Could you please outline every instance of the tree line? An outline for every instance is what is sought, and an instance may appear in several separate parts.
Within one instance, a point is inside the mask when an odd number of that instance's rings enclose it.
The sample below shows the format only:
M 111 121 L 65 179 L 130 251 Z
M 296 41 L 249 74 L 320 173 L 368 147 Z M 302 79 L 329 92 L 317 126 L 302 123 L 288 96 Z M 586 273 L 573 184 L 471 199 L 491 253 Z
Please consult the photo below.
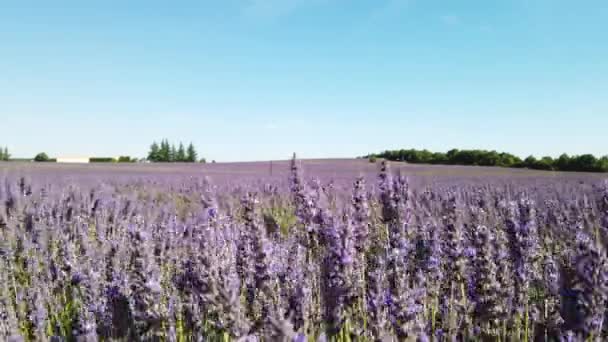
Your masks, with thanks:
M 539 159 L 531 155 L 524 159 L 509 153 L 483 150 L 462 150 L 454 149 L 450 150 L 446 153 L 440 152 L 432 152 L 427 150 L 405 149 L 399 150 L 389 150 L 376 154 L 371 154 L 364 157 L 372 159 L 381 158 L 394 161 L 403 161 L 411 163 L 459 165 L 494 166 L 518 168 L 526 168 L 540 170 L 567 171 L 596 172 L 608 172 L 608 155 L 598 158 L 591 154 L 587 154 L 570 156 L 564 153 L 557 158 L 546 156 Z
M 2 148 L 0 145 L 0 161 L 7 161 L 9 160 L 11 156 L 9 152 L 7 147 Z
M 88 158 L 90 163 L 134 163 L 138 160 L 129 156 L 119 156 L 118 158 L 108 157 L 92 157 Z M 38 162 L 57 162 L 57 158 L 50 158 L 45 152 L 41 152 L 34 157 L 33 161 Z
M 174 144 L 170 144 L 165 138 L 160 143 L 154 142 L 151 146 L 146 159 L 152 162 L 198 162 L 198 154 L 193 144 L 191 142 L 186 148 L 182 142 L 180 142 L 177 148 Z M 107 157 L 93 157 L 89 158 L 89 162 L 111 162 L 128 163 L 137 162 L 137 159 L 129 156 L 121 156 L 117 158 Z M 32 159 L 17 159 L 21 161 L 50 162 L 56 162 L 56 158 L 51 158 L 44 152 L 40 152 Z M 11 158 L 7 147 L 0 146 L 0 161 L 9 161 Z M 204 158 L 199 161 L 201 162 L 205 162 Z
M 147 160 L 151 162 L 197 162 L 198 154 L 193 144 L 191 142 L 186 149 L 181 141 L 176 149 L 175 144 L 169 143 L 167 139 L 162 139 L 159 145 L 155 140 L 151 146 L 147 158 Z M 204 162 L 204 158 L 199 161 Z

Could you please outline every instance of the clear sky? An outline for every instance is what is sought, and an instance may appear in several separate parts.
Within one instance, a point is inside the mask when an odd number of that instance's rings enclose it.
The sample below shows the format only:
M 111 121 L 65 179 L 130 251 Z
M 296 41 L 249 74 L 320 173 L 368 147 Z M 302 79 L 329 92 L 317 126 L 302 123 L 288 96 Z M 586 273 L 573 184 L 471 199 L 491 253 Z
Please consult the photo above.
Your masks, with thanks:
M 294 151 L 303 157 L 350 157 L 392 148 L 426 148 L 443 152 L 453 147 L 494 149 L 518 154 L 557 155 L 562 152 L 608 154 L 608 1 L 516 0 L 509 1 L 467 0 L 350 0 L 94 1 L 0 1 L 0 146 L 8 145 L 14 156 L 31 157 L 42 150 L 51 155 L 145 155 L 153 139 L 193 142 L 205 157 L 219 161 L 285 159 Z

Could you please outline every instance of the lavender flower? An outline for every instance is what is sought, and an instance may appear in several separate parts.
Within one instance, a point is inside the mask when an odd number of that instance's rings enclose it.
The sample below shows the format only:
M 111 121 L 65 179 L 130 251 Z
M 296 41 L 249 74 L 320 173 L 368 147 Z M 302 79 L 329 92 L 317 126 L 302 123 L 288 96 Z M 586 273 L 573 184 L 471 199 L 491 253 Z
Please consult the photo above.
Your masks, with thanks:
M 553 255 L 548 252 L 543 259 L 543 271 L 544 289 L 546 293 L 543 305 L 543 325 L 545 329 L 545 335 L 546 339 L 557 336 L 564 321 L 561 315 L 560 310 L 562 304 L 560 296 L 561 288 L 561 273 L 560 268 Z
M 369 330 L 366 335 L 373 341 L 381 341 L 386 335 L 386 329 L 388 320 L 385 302 L 385 268 L 384 251 L 376 247 L 370 257 L 366 273 L 367 284 L 366 289 L 366 311 L 368 314 L 368 318 L 367 322 Z
M 599 244 L 588 243 L 581 251 L 575 261 L 574 267 L 576 276 L 574 285 L 571 290 L 575 294 L 576 298 L 578 319 L 577 322 L 578 330 L 584 334 L 585 338 L 591 338 L 598 339 L 602 331 L 608 302 L 608 258 L 605 251 Z
M 608 248 L 608 180 L 605 180 L 603 186 L 603 192 L 601 196 L 599 208 L 601 213 L 600 216 L 601 224 L 600 222 L 601 231 L 604 247 L 604 248 Z
M 290 190 L 293 197 L 296 210 L 296 216 L 301 223 L 307 227 L 311 225 L 316 214 L 314 204 L 310 197 L 309 191 L 310 191 L 304 182 L 298 162 L 294 153 L 291 163 Z
M 328 327 L 327 332 L 328 336 L 335 336 L 344 328 L 344 324 L 347 317 L 345 312 L 349 305 L 352 293 L 352 285 L 349 275 L 352 269 L 354 258 L 353 231 L 349 221 L 347 219 L 342 227 L 327 227 L 324 233 L 326 243 L 327 254 L 324 264 L 324 269 L 325 289 L 324 293 L 325 309 L 325 319 Z
M 444 244 L 444 248 L 446 259 L 446 273 L 448 284 L 448 293 L 444 294 L 443 303 L 442 304 L 446 319 L 445 322 L 447 333 L 453 337 L 458 335 L 458 332 L 461 328 L 465 330 L 470 328 L 468 312 L 470 308 L 467 298 L 466 284 L 467 274 L 464 244 L 464 238 L 461 224 L 459 221 L 458 206 L 456 197 L 452 194 L 443 202 L 443 208 Z
M 510 203 L 508 218 L 506 222 L 511 241 L 512 256 L 514 264 L 515 282 L 515 289 L 514 308 L 522 321 L 524 326 L 524 333 L 527 334 L 529 325 L 529 315 L 533 309 L 530 305 L 529 296 L 532 282 L 538 278 L 539 270 L 538 264 L 539 258 L 539 248 L 538 235 L 536 223 L 536 213 L 533 202 L 524 198 L 517 203 Z
M 598 203 L 589 200 L 598 193 L 582 175 L 546 177 L 440 176 L 422 167 L 415 170 L 403 164 L 392 164 L 413 174 L 409 179 L 392 174 L 387 163 L 382 163 L 378 184 L 365 185 L 366 173 L 354 180 L 326 168 L 326 162 L 311 163 L 313 182 L 305 183 L 299 162 L 292 160 L 290 178 L 279 182 L 274 177 L 255 179 L 255 165 L 250 164 L 238 179 L 222 165 L 181 172 L 125 172 L 114 168 L 111 175 L 94 167 L 68 171 L 43 166 L 8 168 L 0 177 L 0 340 L 44 341 L 149 340 L 184 341 L 230 340 L 239 341 L 369 340 L 374 341 L 417 340 L 530 340 L 599 341 L 608 339 L 606 229 L 608 201 L 605 188 Z M 367 164 L 356 161 L 349 175 L 365 170 Z M 214 174 L 214 183 L 198 172 Z
M 135 225 L 129 226 L 129 240 L 131 247 L 129 265 L 129 296 L 129 305 L 135 326 L 135 333 L 139 336 L 147 335 L 150 331 L 154 333 L 160 323 L 161 318 L 158 311 L 158 297 L 161 290 L 157 283 L 157 275 L 154 274 L 154 270 L 153 262 L 149 259 L 147 234 L 143 232 Z
M 413 333 L 413 325 L 423 308 L 418 304 L 421 298 L 417 280 L 411 281 L 407 279 L 408 275 L 415 277 L 410 272 L 413 257 L 412 246 L 408 243 L 410 222 L 412 216 L 409 201 L 410 195 L 407 181 L 401 177 L 393 180 L 387 162 L 382 162 L 380 173 L 380 201 L 382 205 L 382 219 L 387 228 L 389 246 L 387 262 L 387 278 L 389 290 L 386 301 L 390 320 L 396 335 L 400 338 L 406 338 Z
M 475 314 L 477 322 L 484 327 L 489 328 L 488 334 L 495 338 L 500 335 L 500 320 L 504 315 L 504 309 L 501 305 L 500 296 L 500 284 L 497 280 L 497 268 L 494 257 L 493 243 L 494 237 L 490 229 L 484 226 L 481 226 L 476 228 L 476 234 L 474 243 L 477 251 L 474 262 L 476 278 L 475 305 Z

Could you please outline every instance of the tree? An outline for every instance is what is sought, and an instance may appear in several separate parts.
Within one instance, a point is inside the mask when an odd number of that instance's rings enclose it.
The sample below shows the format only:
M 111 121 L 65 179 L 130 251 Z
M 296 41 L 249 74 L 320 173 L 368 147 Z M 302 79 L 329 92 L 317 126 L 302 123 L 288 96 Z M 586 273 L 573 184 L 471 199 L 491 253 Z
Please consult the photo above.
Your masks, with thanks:
M 155 140 L 151 146 L 148 155 L 147 160 L 154 162 L 197 162 L 198 158 L 198 155 L 192 143 L 190 143 L 186 149 L 183 143 L 180 142 L 177 149 L 175 144 L 170 143 L 167 139 L 162 139 L 158 145 Z
M 7 147 L 4 147 L 4 149 L 0 148 L 0 161 L 8 161 L 10 158 L 10 154 Z
M 39 153 L 35 156 L 34 161 L 39 162 L 48 162 L 49 160 L 49 158 L 47 154 L 43 152 Z
M 175 162 L 176 160 L 177 151 L 174 144 L 171 144 L 171 146 L 169 152 L 168 161 L 171 162 Z
M 535 164 L 537 163 L 537 159 L 534 156 L 530 155 L 525 159 L 523 163 L 525 168 L 534 168 Z
M 564 153 L 565 154 L 560 155 L 558 159 L 555 162 L 555 166 L 557 170 L 562 171 L 569 171 L 571 168 L 571 159 L 569 155 Z
M 419 163 L 465 165 L 500 166 L 504 167 L 527 168 L 541 170 L 575 171 L 596 172 L 608 172 L 608 156 L 597 158 L 591 154 L 587 154 L 576 156 L 570 156 L 563 154 L 557 159 L 547 156 L 538 159 L 531 155 L 524 160 L 514 155 L 507 153 L 499 153 L 495 151 L 481 150 L 464 150 L 452 149 L 445 153 L 436 152 L 434 153 L 427 150 L 401 149 L 399 150 L 387 150 L 378 154 L 369 154 L 366 158 L 372 157 L 395 161 L 404 161 L 410 163 Z
M 499 166 L 508 167 L 515 167 L 520 166 L 517 164 L 521 164 L 522 160 L 518 157 L 508 153 L 500 153 L 499 156 Z
M 608 172 L 608 154 L 607 156 L 603 156 L 598 162 L 598 171 L 603 172 Z
M 432 162 L 434 164 L 444 164 L 448 163 L 448 159 L 445 153 L 438 152 L 434 152 L 436 153 L 433 153 Z
M 479 161 L 479 165 L 488 166 L 494 166 L 499 165 L 500 161 L 500 155 L 495 151 L 491 151 L 489 152 L 482 153 L 482 154 Z
M 133 159 L 129 156 L 119 156 L 118 161 L 120 163 L 126 163 L 135 162 L 135 159 Z
M 179 146 L 175 156 L 175 161 L 179 162 L 183 162 L 187 161 L 186 158 L 186 151 L 181 141 L 179 144 Z
M 546 156 L 536 161 L 532 167 L 533 168 L 539 170 L 553 170 L 554 161 L 553 158 L 549 157 L 550 156 Z
M 169 142 L 165 139 L 164 138 L 161 142 L 159 153 L 159 160 L 157 161 L 165 162 L 169 162 L 171 153 Z
M 160 161 L 160 150 L 159 146 L 156 142 L 152 142 L 154 143 L 150 146 L 150 150 L 148 154 L 147 160 L 151 161 L 152 162 L 156 162 Z
M 573 158 L 573 165 L 576 171 L 583 171 L 592 172 L 597 170 L 598 165 L 598 161 L 596 157 L 590 154 L 585 154 Z
M 452 164 L 454 163 L 454 159 L 457 153 L 459 152 L 458 149 L 452 149 L 447 152 L 446 156 L 448 160 L 448 163 Z
M 191 143 L 188 145 L 187 152 L 186 160 L 189 162 L 196 162 L 197 160 L 197 153 L 192 143 Z

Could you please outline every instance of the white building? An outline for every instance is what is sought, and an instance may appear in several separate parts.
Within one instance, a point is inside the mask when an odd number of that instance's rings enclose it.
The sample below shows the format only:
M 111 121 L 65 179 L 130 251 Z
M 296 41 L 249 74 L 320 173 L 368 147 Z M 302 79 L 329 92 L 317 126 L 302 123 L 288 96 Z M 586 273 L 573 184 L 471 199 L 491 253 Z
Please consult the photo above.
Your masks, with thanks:
M 89 157 L 58 157 L 56 160 L 57 163 L 89 163 L 90 160 Z

